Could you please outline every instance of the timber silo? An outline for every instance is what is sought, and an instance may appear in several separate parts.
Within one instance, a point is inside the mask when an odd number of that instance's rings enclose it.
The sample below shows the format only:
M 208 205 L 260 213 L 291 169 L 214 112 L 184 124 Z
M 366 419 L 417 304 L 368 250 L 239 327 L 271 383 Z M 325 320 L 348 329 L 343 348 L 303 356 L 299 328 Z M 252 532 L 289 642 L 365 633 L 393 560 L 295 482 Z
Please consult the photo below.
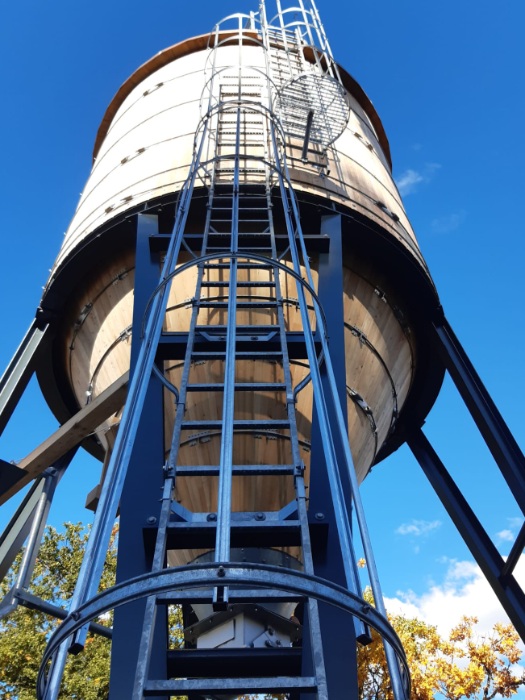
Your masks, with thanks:
M 98 511 L 69 617 L 52 640 L 45 661 L 53 660 L 50 673 L 41 677 L 40 697 L 56 698 L 67 648 L 82 649 L 88 621 L 114 607 L 111 700 L 179 695 L 215 697 L 251 692 L 308 692 L 335 698 L 346 692 L 348 655 L 356 638 L 366 644 L 369 623 L 383 634 L 396 697 L 407 694 L 403 653 L 386 620 L 357 487 L 370 469 L 420 428 L 439 391 L 446 365 L 437 353 L 434 321 L 439 315 L 439 301 L 392 177 L 389 143 L 378 115 L 362 88 L 333 58 L 315 4 L 282 10 L 270 20 L 263 1 L 258 14 L 230 16 L 209 34 L 188 39 L 157 54 L 123 84 L 108 107 L 97 134 L 91 173 L 46 287 L 36 323 L 48 340 L 35 365 L 44 395 L 62 423 L 122 388 L 131 365 L 128 400 L 107 410 L 83 445 L 105 462 L 100 484 L 88 497 L 88 506 Z M 120 513 L 118 587 L 96 598 L 100 569 L 117 509 Z M 379 613 L 362 601 L 351 533 L 351 511 L 356 511 Z M 184 611 L 186 649 L 167 650 L 167 608 L 180 603 Z M 348 645 L 339 644 L 334 629 L 346 633 Z
M 437 305 L 436 294 L 392 177 L 388 140 L 374 107 L 357 82 L 333 61 L 314 6 L 307 11 L 278 13 L 276 19 L 236 16 L 218 25 L 212 34 L 192 38 L 166 49 L 139 68 L 117 92 L 102 121 L 95 144 L 93 168 L 55 264 L 42 303 L 42 316 L 58 316 L 49 366 L 38 372 L 45 395 L 59 416 L 64 417 L 93 401 L 129 370 L 131 347 L 143 321 L 133 317 L 134 282 L 145 262 L 137 260 L 137 215 L 157 217 L 157 229 L 142 252 L 159 273 L 168 238 L 180 235 L 181 243 L 170 274 L 174 274 L 162 326 L 173 347 L 170 356 L 156 352 L 156 374 L 164 383 L 162 433 L 167 463 L 172 435 L 176 433 L 174 516 L 182 519 L 221 518 L 221 472 L 225 449 L 231 450 L 231 518 L 267 522 L 296 502 L 298 467 L 306 489 L 321 477 L 310 473 L 320 455 L 311 431 L 327 432 L 312 399 L 316 390 L 304 336 L 307 322 L 321 373 L 326 360 L 319 336 L 328 336 L 358 479 L 402 440 L 404 424 L 422 420 L 438 392 L 442 375 L 421 321 L 427 309 Z M 304 563 L 304 543 L 288 534 L 269 536 L 246 536 L 231 534 L 229 559 L 251 559 L 299 569 Z M 195 626 L 190 639 L 199 647 L 269 642 L 257 614 L 240 611 L 235 620 L 247 620 L 236 634 L 209 605 L 191 607 L 214 631 Z M 206 561 L 215 543 L 195 534 L 166 549 L 171 567 Z M 120 416 L 110 418 L 93 451 L 108 458 Z M 296 638 L 283 624 L 278 643 Z M 225 427 L 229 385 L 232 405 L 229 428 Z M 141 565 L 130 565 L 126 575 L 142 573 Z M 121 550 L 126 540 L 124 511 L 121 526 Z M 312 285 L 299 291 L 296 276 Z
M 289 176 L 294 188 L 316 278 L 320 256 L 329 256 L 329 240 L 323 229 L 323 217 L 341 216 L 343 315 L 350 444 L 360 480 L 376 460 L 399 444 L 403 423 L 426 414 L 440 386 L 440 371 L 428 371 L 435 364 L 419 319 L 438 299 L 392 177 L 389 146 L 381 121 L 359 84 L 338 65 L 324 65 L 325 54 L 316 54 L 308 44 L 279 46 L 273 37 L 269 55 L 255 31 L 244 28 L 239 35 L 225 28 L 214 34 L 189 39 L 161 52 L 137 70 L 118 91 L 101 122 L 93 154 L 93 168 L 51 274 L 42 304 L 42 314 L 61 316 L 50 357 L 53 371 L 41 370 L 40 381 L 57 415 L 63 419 L 96 397 L 129 369 L 135 264 L 135 231 L 133 213 L 158 214 L 162 233 L 172 232 L 175 206 L 192 164 L 197 127 L 205 116 L 209 101 L 223 105 L 237 102 L 236 72 L 240 63 L 243 101 L 265 105 L 269 80 L 275 109 L 283 115 Z M 268 222 L 266 192 L 269 188 L 277 242 L 287 235 L 276 173 L 264 169 L 271 145 L 263 114 L 255 111 L 243 115 L 240 127 L 240 186 L 243 197 L 239 223 L 261 251 Z M 220 158 L 212 178 L 219 195 L 210 204 L 208 173 L 198 173 L 187 226 L 191 247 L 207 224 L 213 238 L 207 250 L 219 250 L 231 226 L 228 196 L 220 201 L 221 189 L 230 185 L 234 165 L 235 111 L 213 114 L 201 160 L 208 164 Z M 183 331 L 188 324 L 196 277 L 195 268 L 178 279 L 169 301 L 166 330 Z M 278 395 L 264 396 L 256 391 L 241 407 L 247 418 L 283 409 Z M 296 331 L 300 324 L 292 279 L 283 279 L 287 330 Z M 308 443 L 311 419 L 311 394 L 307 388 L 298 398 L 302 437 Z M 267 298 L 262 271 L 242 273 L 256 284 L 243 293 L 247 301 Z M 244 312 L 238 323 L 272 324 L 272 313 L 263 308 Z M 217 400 L 200 394 L 191 398 L 187 408 L 198 417 Z M 209 362 L 199 370 L 199 383 L 211 382 L 220 369 Z M 207 323 L 223 325 L 227 314 L 218 309 L 209 310 Z M 257 377 L 272 374 L 271 361 L 252 371 Z M 220 301 L 220 287 L 207 287 L 204 296 Z M 303 379 L 307 369 L 293 365 L 294 384 Z M 306 144 L 305 138 L 310 110 L 314 115 Z M 186 251 L 179 262 L 187 262 L 191 254 Z M 247 442 L 246 451 L 258 448 Z

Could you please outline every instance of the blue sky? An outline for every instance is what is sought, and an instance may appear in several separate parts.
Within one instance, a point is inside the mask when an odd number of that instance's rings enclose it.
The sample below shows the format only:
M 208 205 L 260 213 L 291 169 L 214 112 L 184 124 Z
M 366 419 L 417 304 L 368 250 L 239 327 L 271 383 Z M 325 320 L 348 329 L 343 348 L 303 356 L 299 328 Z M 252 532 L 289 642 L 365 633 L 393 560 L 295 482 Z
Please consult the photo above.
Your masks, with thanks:
M 407 0 L 360 3 L 319 0 L 318 5 L 335 57 L 362 85 L 381 116 L 391 144 L 395 176 L 405 197 L 404 201 L 449 319 L 521 445 L 525 445 L 525 430 L 522 419 L 525 378 L 522 362 L 525 333 L 523 322 L 523 226 L 522 221 L 525 100 L 523 86 L 525 5 L 519 0 L 423 3 Z M 2 68 L 0 199 L 2 211 L 0 312 L 4 328 L 0 350 L 0 368 L 5 367 L 32 318 L 44 284 L 87 177 L 94 138 L 104 110 L 121 83 L 142 63 L 161 49 L 188 36 L 208 31 L 215 21 L 232 12 L 257 10 L 255 0 L 192 3 L 126 0 L 39 3 L 35 0 L 21 0 L 3 6 L 0 27 L 0 64 Z M 462 595 L 477 601 L 483 610 L 493 605 L 469 564 L 470 557 L 407 449 L 403 448 L 373 471 L 363 488 L 378 564 L 386 595 L 391 598 L 413 591 L 411 599 L 421 610 L 432 607 L 432 591 L 449 595 L 439 603 L 453 608 Z M 504 555 L 520 518 L 449 381 L 428 420 L 426 433 L 477 509 L 482 520 Z M 0 441 L 0 457 L 9 460 L 22 458 L 53 429 L 54 420 L 45 414 L 35 388 L 24 400 L 14 422 Z M 82 506 L 85 493 L 97 482 L 98 467 L 85 457 L 73 467 L 62 490 L 68 495 L 53 508 L 52 523 L 90 518 Z M 3 506 L 0 523 L 4 523 L 13 505 Z

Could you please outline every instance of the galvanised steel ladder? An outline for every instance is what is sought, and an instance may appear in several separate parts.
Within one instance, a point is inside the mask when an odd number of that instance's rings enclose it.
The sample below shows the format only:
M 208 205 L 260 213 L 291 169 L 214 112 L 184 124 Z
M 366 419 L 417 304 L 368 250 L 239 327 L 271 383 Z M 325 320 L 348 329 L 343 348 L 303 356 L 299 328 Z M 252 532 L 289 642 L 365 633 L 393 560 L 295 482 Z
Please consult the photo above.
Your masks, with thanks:
M 303 463 L 300 454 L 283 297 L 280 278 L 284 264 L 280 263 L 273 219 L 272 186 L 275 180 L 268 165 L 268 115 L 258 107 L 262 100 L 260 80 L 255 76 L 240 85 L 222 77 L 216 124 L 216 147 L 208 196 L 208 212 L 199 258 L 190 264 L 198 266 L 186 351 L 177 398 L 177 409 L 170 452 L 165 471 L 166 479 L 151 571 L 162 572 L 168 555 L 170 530 L 180 528 L 192 539 L 192 530 L 209 529 L 210 521 L 208 513 L 191 513 L 173 501 L 176 478 L 182 474 L 186 478 L 206 476 L 218 478 L 217 518 L 211 521 L 215 529 L 213 562 L 232 563 L 232 547 L 255 537 L 270 547 L 281 547 L 293 543 L 299 546 L 304 572 L 314 576 L 307 513 Z M 310 643 L 315 658 L 314 675 L 232 677 L 211 678 L 205 660 L 200 663 L 202 678 L 170 680 L 148 678 L 151 632 L 158 606 L 183 601 L 182 595 L 167 594 L 148 598 L 136 677 L 134 700 L 155 692 L 217 694 L 226 692 L 315 692 L 319 698 L 327 698 L 317 601 L 307 597 Z M 236 478 L 289 474 L 295 481 L 295 499 L 278 512 L 232 512 L 232 480 Z M 234 436 L 245 433 L 257 435 L 272 435 L 289 442 L 291 461 L 285 464 L 234 464 Z M 188 431 L 199 434 L 220 430 L 220 462 L 216 465 L 177 465 L 181 438 Z M 233 614 L 249 601 L 252 609 L 288 595 L 278 589 L 277 576 L 274 590 L 249 593 L 218 584 L 213 589 L 214 608 Z M 240 419 L 236 415 L 236 397 L 247 393 L 270 392 L 284 396 L 285 417 Z M 223 394 L 222 415 L 218 420 L 187 420 L 185 416 L 188 394 L 199 392 Z M 282 381 L 238 381 L 237 366 L 247 361 L 266 362 L 273 360 L 282 368 Z M 195 362 L 221 360 L 224 366 L 224 379 L 216 384 L 191 382 Z M 260 321 L 261 312 L 275 318 L 276 323 L 237 323 L 238 312 Z M 212 319 L 226 314 L 226 324 L 198 323 L 202 311 Z M 265 349 L 265 339 L 272 339 L 272 350 Z M 259 182 L 263 173 L 265 183 L 253 184 L 255 173 Z M 253 653 L 260 657 L 266 651 L 257 648 Z M 192 602 L 191 594 L 185 594 L 186 605 Z M 208 658 L 212 659 L 214 651 L 209 649 Z M 255 274 L 256 279 L 240 279 Z
M 319 698 L 328 698 L 317 601 L 329 602 L 354 616 L 357 638 L 366 638 L 369 623 L 383 636 L 396 699 L 408 697 L 408 676 L 403 651 L 386 618 L 359 494 L 327 341 L 323 313 L 315 291 L 296 199 L 290 180 L 284 150 L 286 136 L 272 107 L 271 88 L 259 74 L 218 71 L 211 81 L 219 84 L 197 133 L 193 163 L 181 196 L 160 282 L 151 299 L 135 369 L 88 548 L 71 606 L 72 612 L 50 640 L 40 676 L 38 698 L 56 699 L 67 649 L 83 647 L 89 620 L 116 606 L 141 598 L 146 600 L 142 635 L 137 656 L 133 700 L 179 694 L 192 696 L 270 692 L 285 693 L 312 693 Z M 303 648 L 308 670 L 291 674 L 212 677 L 204 662 L 193 678 L 151 678 L 149 672 L 153 634 L 159 607 L 179 603 L 186 604 L 207 598 L 218 612 L 259 601 L 302 600 L 307 611 L 309 638 Z M 163 468 L 164 484 L 158 516 L 150 572 L 96 595 L 105 552 L 152 372 L 160 373 L 155 364 L 172 280 L 194 266 L 198 270 L 180 384 L 175 388 L 164 375 L 162 381 L 176 397 L 176 411 L 169 455 Z M 342 554 L 346 587 L 317 577 L 312 559 L 303 463 L 300 455 L 295 400 L 308 381 L 312 384 Z M 292 476 L 296 498 L 277 512 L 232 513 L 232 478 L 276 474 Z M 234 438 L 245 432 L 276 435 L 289 441 L 290 461 L 276 464 L 234 464 Z M 294 281 L 309 377 L 293 386 L 282 284 L 287 275 Z M 176 478 L 204 475 L 218 478 L 217 512 L 212 519 L 209 513 L 190 513 L 174 501 Z M 236 561 L 231 550 L 256 533 L 265 547 L 295 546 L 303 563 L 300 571 L 257 562 Z M 352 536 L 350 505 L 345 501 L 340 472 L 346 471 L 378 609 L 371 608 L 362 600 Z M 217 465 L 179 464 L 179 449 L 186 434 L 220 430 L 220 455 Z M 198 254 L 180 265 L 179 252 L 193 249 L 186 236 L 186 223 L 194 189 L 199 179 L 207 185 L 207 212 Z M 284 417 L 238 419 L 234 405 L 239 394 L 270 391 L 283 396 Z M 182 567 L 166 567 L 173 539 L 205 532 L 213 552 L 207 560 Z M 282 381 L 239 382 L 236 370 L 241 361 L 271 359 L 282 365 Z M 222 412 L 219 419 L 186 420 L 185 410 L 190 393 L 222 393 Z M 200 361 L 219 360 L 224 364 L 223 380 L 215 384 L 192 381 L 192 367 Z M 274 324 L 237 323 L 238 312 L 274 314 Z M 275 233 L 273 209 L 277 201 L 282 209 L 284 235 Z M 219 316 L 226 312 L 226 324 L 199 323 L 200 313 Z M 271 46 L 262 21 L 262 43 L 268 55 Z M 328 404 L 335 406 L 336 424 L 329 421 Z M 337 463 L 336 444 L 343 448 L 344 464 Z M 324 363 L 328 382 L 321 382 L 320 362 Z M 271 350 L 262 348 L 266 338 L 272 338 Z M 54 662 L 47 677 L 44 669 L 51 658 Z M 256 272 L 256 280 L 243 277 L 252 270 Z M 213 648 L 205 654 L 212 660 Z

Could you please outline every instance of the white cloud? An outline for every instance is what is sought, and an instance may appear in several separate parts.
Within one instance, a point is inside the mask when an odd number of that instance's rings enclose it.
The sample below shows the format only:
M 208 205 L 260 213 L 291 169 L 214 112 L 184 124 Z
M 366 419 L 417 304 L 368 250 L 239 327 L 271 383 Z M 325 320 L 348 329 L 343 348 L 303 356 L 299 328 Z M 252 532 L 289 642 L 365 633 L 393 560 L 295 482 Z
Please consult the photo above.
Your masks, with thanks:
M 523 517 L 506 517 L 507 527 L 503 529 L 495 534 L 495 542 L 500 545 L 504 543 L 512 543 L 516 540 L 517 535 L 523 524 Z
M 435 233 L 443 234 L 451 232 L 458 229 L 464 221 L 466 217 L 466 212 L 462 209 L 461 211 L 433 219 L 430 224 L 431 230 Z
M 512 531 L 508 529 L 504 529 L 496 534 L 496 538 L 501 542 L 513 542 L 515 538 L 515 537 Z
M 478 617 L 480 632 L 488 632 L 497 621 L 509 622 L 495 594 L 479 568 L 473 561 L 465 561 L 449 560 L 447 571 L 441 584 L 432 584 L 428 590 L 419 596 L 410 590 L 397 592 L 395 598 L 385 598 L 386 609 L 391 613 L 420 618 L 432 625 L 436 625 L 440 633 L 447 634 L 459 621 L 463 615 Z M 516 579 L 525 579 L 525 557 L 522 557 L 515 570 Z
M 405 196 L 416 191 L 418 185 L 422 183 L 427 183 L 431 180 L 433 176 L 441 166 L 437 163 L 426 163 L 421 170 L 417 170 L 410 168 L 404 171 L 396 180 L 397 187 L 401 196 Z
M 417 537 L 423 536 L 440 527 L 442 523 L 438 520 L 431 521 L 417 520 L 413 520 L 409 523 L 403 523 L 395 530 L 396 534 L 405 535 L 409 535 Z
M 520 529 L 523 525 L 524 521 L 523 517 L 511 517 L 506 519 L 509 525 L 509 528 L 514 532 Z
M 396 184 L 402 197 L 415 191 L 416 185 L 424 181 L 423 175 L 412 169 L 408 169 L 396 180 Z

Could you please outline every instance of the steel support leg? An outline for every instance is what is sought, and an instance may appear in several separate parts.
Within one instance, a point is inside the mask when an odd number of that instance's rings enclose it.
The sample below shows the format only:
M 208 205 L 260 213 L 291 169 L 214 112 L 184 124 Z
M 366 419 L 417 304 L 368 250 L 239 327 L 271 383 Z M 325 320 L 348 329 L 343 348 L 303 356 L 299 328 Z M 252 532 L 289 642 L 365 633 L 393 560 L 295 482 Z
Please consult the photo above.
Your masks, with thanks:
M 338 533 L 327 474 L 318 422 L 315 414 L 313 418 L 309 500 L 309 512 L 312 532 L 314 568 L 317 575 L 344 586 L 346 582 Z M 340 399 L 346 415 L 346 376 L 344 334 L 344 316 L 342 287 L 343 281 L 341 229 L 340 215 L 323 217 L 321 232 L 330 237 L 330 252 L 319 256 L 318 294 L 325 311 L 330 343 L 330 351 L 340 390 Z M 328 695 L 331 700 L 345 700 L 357 698 L 356 653 L 356 643 L 353 619 L 350 615 L 343 615 L 333 607 L 322 603 L 319 607 L 322 641 L 325 660 Z M 348 500 L 350 492 L 345 474 L 340 474 Z M 308 635 L 304 634 L 303 639 L 308 640 Z M 324 370 L 321 376 L 325 382 Z
M 521 638 L 525 641 L 525 594 L 512 575 L 505 575 L 505 563 L 469 505 L 422 431 L 418 430 L 411 435 L 407 442 L 433 487 L 495 593 Z
M 133 452 L 124 486 L 120 507 L 119 554 L 117 564 L 117 581 L 122 581 L 151 570 L 152 553 L 145 550 L 143 531 L 153 513 L 157 514 L 163 479 L 164 450 L 162 388 L 160 381 L 152 377 L 143 409 Z M 134 679 L 145 611 L 146 599 L 116 609 L 114 616 L 110 687 L 110 700 L 129 700 L 133 694 Z M 152 292 L 158 283 L 160 266 L 158 256 L 150 253 L 149 236 L 157 233 L 157 217 L 140 214 L 138 218 L 131 372 L 137 357 L 145 308 Z M 167 616 L 159 610 L 151 651 L 151 674 L 157 678 L 167 678 Z M 169 695 L 162 694 L 154 696 L 157 700 L 167 700 Z
M 43 329 L 39 327 L 39 323 L 35 320 L 28 330 L 4 374 L 0 379 L 0 434 L 2 433 L 32 376 L 41 353 L 50 334 L 47 324 Z
M 31 580 L 55 490 L 77 449 L 69 453 L 47 470 L 35 483 L 20 506 L 0 539 L 0 580 L 4 578 L 26 539 L 27 543 L 25 548 L 15 584 L 11 591 L 7 594 L 0 605 L 0 618 L 10 613 L 18 604 L 17 592 L 21 589 L 27 589 Z
M 525 516 L 525 458 L 509 429 L 452 329 L 444 317 L 432 325 L 438 338 L 441 357 L 460 394 L 483 437 L 520 508 Z

